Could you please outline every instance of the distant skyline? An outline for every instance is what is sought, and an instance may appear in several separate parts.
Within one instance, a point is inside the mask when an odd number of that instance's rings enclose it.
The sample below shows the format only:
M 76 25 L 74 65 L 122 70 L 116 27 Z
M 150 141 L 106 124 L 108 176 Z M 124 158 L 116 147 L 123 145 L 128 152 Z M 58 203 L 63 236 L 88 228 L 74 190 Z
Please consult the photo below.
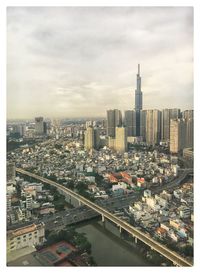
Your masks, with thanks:
M 59 7 L 9 7 L 7 11 L 7 119 L 33 118 L 37 116 L 52 117 L 87 117 L 106 116 L 106 110 L 116 108 L 122 111 L 135 108 L 135 97 L 137 66 L 140 62 L 142 82 L 143 102 L 143 109 L 182 108 L 180 110 L 193 109 L 193 9 L 188 7 Z

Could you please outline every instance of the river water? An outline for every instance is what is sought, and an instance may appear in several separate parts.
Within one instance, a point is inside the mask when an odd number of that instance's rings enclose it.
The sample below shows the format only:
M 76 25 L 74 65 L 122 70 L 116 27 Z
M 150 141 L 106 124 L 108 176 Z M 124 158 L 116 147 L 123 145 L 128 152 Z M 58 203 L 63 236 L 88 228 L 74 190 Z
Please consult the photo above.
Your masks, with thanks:
M 152 264 L 147 259 L 145 255 L 141 253 L 142 248 L 134 243 L 125 241 L 120 235 L 118 228 L 109 222 L 105 222 L 105 225 L 99 220 L 93 220 L 85 224 L 77 226 L 76 231 L 85 233 L 88 240 L 92 246 L 91 250 L 92 252 L 91 254 L 98 266 L 151 266 Z

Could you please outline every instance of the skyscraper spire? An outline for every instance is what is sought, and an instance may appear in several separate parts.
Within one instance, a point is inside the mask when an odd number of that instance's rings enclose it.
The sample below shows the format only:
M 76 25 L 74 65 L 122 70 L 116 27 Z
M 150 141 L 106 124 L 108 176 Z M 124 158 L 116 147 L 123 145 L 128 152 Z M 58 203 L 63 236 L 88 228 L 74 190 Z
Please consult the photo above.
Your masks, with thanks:
M 140 68 L 140 64 L 138 64 L 138 71 L 136 79 L 137 83 L 136 82 L 135 99 L 135 103 L 136 119 L 136 136 L 140 136 L 140 112 L 142 109 L 142 98 L 141 83 Z

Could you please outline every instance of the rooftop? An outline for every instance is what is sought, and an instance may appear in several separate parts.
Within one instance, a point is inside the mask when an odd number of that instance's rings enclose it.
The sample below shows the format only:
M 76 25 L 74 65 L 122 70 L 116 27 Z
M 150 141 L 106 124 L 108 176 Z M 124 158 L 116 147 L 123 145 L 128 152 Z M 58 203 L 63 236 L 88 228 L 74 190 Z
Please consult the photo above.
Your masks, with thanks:
M 15 230 L 12 230 L 8 231 L 7 236 L 8 234 L 8 238 L 10 238 L 20 236 L 24 234 L 32 232 L 37 230 L 45 226 L 43 225 L 45 224 L 41 223 L 37 225 L 36 224 L 32 224 L 24 227 L 19 228 Z

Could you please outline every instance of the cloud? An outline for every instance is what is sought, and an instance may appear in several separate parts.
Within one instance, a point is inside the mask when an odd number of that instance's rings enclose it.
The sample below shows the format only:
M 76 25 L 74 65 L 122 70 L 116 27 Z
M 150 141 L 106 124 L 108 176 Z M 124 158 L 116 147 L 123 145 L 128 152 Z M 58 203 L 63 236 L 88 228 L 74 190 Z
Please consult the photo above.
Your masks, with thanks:
M 7 99 L 8 118 L 28 118 L 37 116 L 39 111 L 42 116 L 64 116 L 68 117 L 79 116 L 87 116 L 91 112 L 94 116 L 105 115 L 108 108 L 130 109 L 134 107 L 134 92 L 136 84 L 137 63 L 141 62 L 142 84 L 144 107 L 149 108 L 171 107 L 171 97 L 176 104 L 174 107 L 179 107 L 183 109 L 193 108 L 193 9 L 188 7 L 100 7 L 29 7 L 25 8 L 19 7 L 9 7 L 7 14 Z

